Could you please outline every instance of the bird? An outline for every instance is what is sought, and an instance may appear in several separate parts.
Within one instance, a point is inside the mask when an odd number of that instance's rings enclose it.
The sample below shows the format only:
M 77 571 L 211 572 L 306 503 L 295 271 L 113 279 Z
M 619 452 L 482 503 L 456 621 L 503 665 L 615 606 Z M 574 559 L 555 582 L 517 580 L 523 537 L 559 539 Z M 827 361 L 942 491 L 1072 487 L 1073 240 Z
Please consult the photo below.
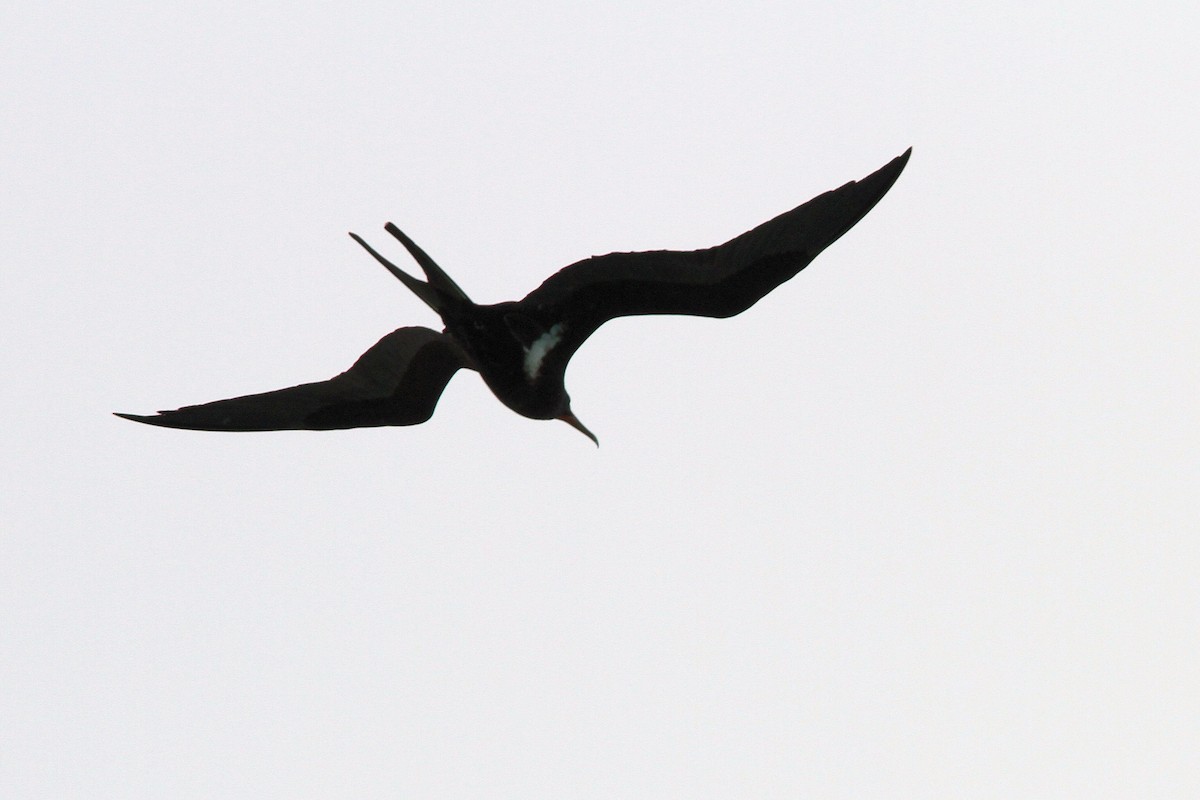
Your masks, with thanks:
M 564 376 L 571 357 L 592 333 L 612 318 L 665 313 L 727 319 L 742 312 L 808 265 L 815 257 L 860 221 L 888 192 L 908 162 L 912 147 L 873 173 L 829 191 L 716 247 L 689 251 L 616 252 L 584 259 L 559 270 L 519 301 L 477 305 L 414 241 L 389 221 L 384 230 L 399 241 L 425 273 L 424 282 L 396 266 L 354 232 L 350 236 L 442 319 L 443 331 L 418 326 L 402 327 L 384 336 L 344 372 L 328 380 L 142 415 L 116 412 L 118 417 L 161 427 L 213 431 L 324 430 L 421 424 L 431 417 L 447 383 L 461 369 L 477 371 L 494 395 L 512 411 L 535 420 L 563 420 L 598 445 L 598 438 L 574 415 Z

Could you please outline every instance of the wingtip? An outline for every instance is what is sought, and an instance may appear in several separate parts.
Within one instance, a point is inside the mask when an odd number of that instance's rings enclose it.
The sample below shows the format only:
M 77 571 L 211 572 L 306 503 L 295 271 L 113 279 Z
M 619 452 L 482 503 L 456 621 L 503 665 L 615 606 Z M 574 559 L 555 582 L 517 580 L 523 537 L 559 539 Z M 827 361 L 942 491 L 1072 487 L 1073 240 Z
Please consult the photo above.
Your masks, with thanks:
M 875 183 L 882 188 L 876 201 L 887 192 L 905 169 L 910 158 L 913 149 L 911 146 L 871 175 L 854 183 L 865 184 L 869 182 Z
M 154 417 L 153 415 L 148 416 L 119 412 L 113 412 L 114 416 L 124 419 L 141 423 L 152 424 Z
M 114 415 L 121 418 L 139 423 L 157 427 L 172 428 L 186 427 L 178 424 L 173 411 L 163 410 L 154 414 L 148 415 L 142 415 L 114 412 Z

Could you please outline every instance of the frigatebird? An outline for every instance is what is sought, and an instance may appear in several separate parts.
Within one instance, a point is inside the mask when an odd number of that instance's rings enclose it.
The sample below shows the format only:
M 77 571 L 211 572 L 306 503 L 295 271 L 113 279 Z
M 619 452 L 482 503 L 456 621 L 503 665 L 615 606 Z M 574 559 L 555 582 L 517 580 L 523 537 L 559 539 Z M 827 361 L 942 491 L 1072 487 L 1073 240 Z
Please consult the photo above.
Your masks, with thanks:
M 460 369 L 476 370 L 499 400 L 515 412 L 532 419 L 564 420 L 598 444 L 596 437 L 574 416 L 563 380 L 570 357 L 599 326 L 616 317 L 650 314 L 676 314 L 723 318 L 737 315 L 796 274 L 869 212 L 897 180 L 911 153 L 911 148 L 871 175 L 825 193 L 721 245 L 693 251 L 616 252 L 579 261 L 558 271 L 520 301 L 478 305 L 413 241 L 389 221 L 384 229 L 401 242 L 425 273 L 424 282 L 398 268 L 353 232 L 350 236 L 443 319 L 444 331 L 405 326 L 383 337 L 344 372 L 330 380 L 160 412 L 147 416 L 118 413 L 122 418 L 165 427 L 214 431 L 319 430 L 418 424 L 429 420 L 448 381 Z

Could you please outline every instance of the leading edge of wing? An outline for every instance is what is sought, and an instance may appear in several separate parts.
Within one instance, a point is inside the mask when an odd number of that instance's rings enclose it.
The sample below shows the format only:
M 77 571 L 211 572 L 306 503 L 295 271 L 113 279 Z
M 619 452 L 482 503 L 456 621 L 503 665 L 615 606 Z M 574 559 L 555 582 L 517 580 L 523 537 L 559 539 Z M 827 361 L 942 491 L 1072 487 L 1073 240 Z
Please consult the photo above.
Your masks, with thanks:
M 415 425 L 429 420 L 448 381 L 459 368 L 470 367 L 465 355 L 448 336 L 424 327 L 405 327 L 388 334 L 363 354 L 348 370 L 329 380 L 159 412 L 155 415 L 115 414 L 123 418 L 161 427 L 213 431 L 329 430 L 362 427 Z

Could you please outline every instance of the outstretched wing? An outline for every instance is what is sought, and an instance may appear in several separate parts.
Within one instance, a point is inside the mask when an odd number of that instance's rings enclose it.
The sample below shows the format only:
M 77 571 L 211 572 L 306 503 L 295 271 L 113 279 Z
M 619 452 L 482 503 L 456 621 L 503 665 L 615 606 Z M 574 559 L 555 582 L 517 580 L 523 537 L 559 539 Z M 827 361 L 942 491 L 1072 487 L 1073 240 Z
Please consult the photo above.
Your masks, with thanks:
M 405 327 L 388 334 L 359 358 L 350 369 L 329 380 L 295 386 L 280 390 L 189 406 L 148 416 L 117 413 L 120 417 L 158 426 L 211 431 L 325 430 L 361 427 L 418 425 L 430 418 L 447 383 L 458 369 L 471 367 L 466 357 L 450 337 L 424 327 Z
M 744 311 L 783 282 L 794 276 L 821 252 L 855 225 L 888 192 L 909 159 L 911 148 L 871 175 L 823 194 L 717 247 L 694 251 L 658 251 L 608 254 L 583 260 L 560 270 L 527 296 L 521 304 L 546 319 L 560 320 L 564 327 L 558 359 L 565 359 L 601 324 L 615 317 L 648 314 L 678 314 L 725 318 Z

